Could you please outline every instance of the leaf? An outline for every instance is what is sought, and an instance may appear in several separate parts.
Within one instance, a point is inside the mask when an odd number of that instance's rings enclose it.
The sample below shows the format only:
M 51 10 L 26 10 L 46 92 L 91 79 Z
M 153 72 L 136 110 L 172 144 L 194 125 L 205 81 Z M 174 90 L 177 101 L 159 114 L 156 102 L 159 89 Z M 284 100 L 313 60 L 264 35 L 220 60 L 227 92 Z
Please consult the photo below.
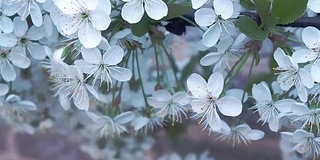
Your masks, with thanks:
M 273 2 L 273 6 L 272 11 L 273 15 L 274 15 L 279 18 L 278 23 L 279 24 L 286 24 L 291 23 L 293 22 L 304 14 L 307 6 L 308 0 L 274 0 Z
M 141 20 L 141 21 L 135 24 L 132 24 L 131 27 L 132 32 L 135 36 L 140 37 L 144 36 L 149 30 L 151 25 L 151 21 L 153 21 L 145 14 Z
M 177 17 L 184 15 L 193 11 L 192 7 L 190 6 L 181 5 L 177 4 L 168 4 L 168 15 L 161 20 L 167 20 Z
M 263 24 L 266 24 L 267 20 L 268 19 L 270 14 L 270 10 L 271 2 L 267 0 L 254 0 L 254 5 L 255 5 L 258 12 L 260 16 L 261 20 Z
M 255 9 L 255 4 L 250 0 L 240 0 L 240 3 L 242 7 L 248 10 L 255 10 L 256 8 Z
M 242 17 L 241 17 L 236 21 L 236 25 L 239 27 L 240 31 L 249 37 L 255 40 L 263 41 L 263 40 L 267 38 L 268 34 L 268 32 L 263 30 L 259 28 L 257 23 L 252 19 L 248 17 L 244 16 Z

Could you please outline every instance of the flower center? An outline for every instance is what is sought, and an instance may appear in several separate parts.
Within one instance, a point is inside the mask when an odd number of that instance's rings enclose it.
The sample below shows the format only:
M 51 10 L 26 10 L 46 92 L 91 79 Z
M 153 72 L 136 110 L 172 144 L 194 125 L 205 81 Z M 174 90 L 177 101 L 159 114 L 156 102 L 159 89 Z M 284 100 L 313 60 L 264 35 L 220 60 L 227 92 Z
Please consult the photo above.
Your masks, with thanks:
M 26 38 L 21 38 L 20 41 L 20 43 L 24 45 L 28 43 L 28 39 Z
M 81 18 L 83 18 L 84 19 L 89 17 L 89 14 L 88 14 L 84 12 L 85 13 L 81 13 Z

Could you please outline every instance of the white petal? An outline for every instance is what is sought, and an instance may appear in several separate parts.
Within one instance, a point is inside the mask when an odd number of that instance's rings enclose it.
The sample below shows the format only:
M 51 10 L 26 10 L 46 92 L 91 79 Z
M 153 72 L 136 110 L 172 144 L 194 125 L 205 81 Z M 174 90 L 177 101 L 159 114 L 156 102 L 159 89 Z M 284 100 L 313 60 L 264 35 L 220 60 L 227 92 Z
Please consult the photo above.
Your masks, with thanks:
M 140 129 L 149 123 L 150 119 L 145 117 L 136 117 L 131 123 L 131 124 L 134 128 L 135 132 L 136 131 Z
M 293 59 L 298 63 L 303 63 L 311 61 L 317 58 L 318 54 L 317 56 L 317 53 L 312 51 L 313 50 L 307 49 L 300 49 L 296 51 L 295 51 L 292 56 Z
M 218 18 L 213 9 L 209 8 L 203 8 L 201 9 L 200 9 L 196 11 L 194 17 L 195 15 L 194 19 L 195 17 L 195 22 L 200 26 L 209 26 L 216 22 L 217 18 Z
M 8 60 L 9 58 L 13 65 L 14 65 L 20 68 L 23 68 L 24 69 L 29 67 L 31 63 L 30 59 L 29 59 L 25 56 L 19 53 L 14 53 L 10 52 L 12 53 L 8 54 Z
M 282 68 L 286 66 L 285 61 L 284 63 L 284 58 L 286 57 L 285 53 L 281 48 L 277 48 L 275 52 L 274 53 L 274 58 L 280 68 L 281 66 Z
M 299 97 L 302 102 L 307 102 L 308 98 L 308 93 L 306 88 L 302 84 L 298 83 L 295 85 L 297 90 L 298 94 Z
M 303 139 L 308 137 L 309 138 L 314 138 L 314 134 L 301 129 L 297 129 L 293 134 L 293 138 L 296 139 L 300 139 L 298 140 Z
M 89 96 L 84 86 L 80 86 L 77 90 L 73 91 L 78 93 L 75 93 L 74 98 L 73 96 L 74 103 L 77 107 L 78 109 L 88 111 L 90 105 L 90 101 Z
M 87 48 L 93 48 L 99 45 L 99 44 L 101 40 L 101 32 L 98 30 L 94 29 L 90 23 L 88 24 L 87 24 L 83 27 L 79 29 L 78 34 L 79 40 L 84 47 Z
M 110 74 L 110 76 L 115 79 L 122 82 L 122 81 L 126 81 L 130 80 L 132 76 L 132 72 L 129 69 L 120 67 L 111 67 L 109 68 Z
M 261 83 L 257 85 L 255 84 L 253 85 L 252 90 L 252 94 L 254 99 L 258 102 L 271 102 L 272 100 L 271 93 L 268 87 L 263 83 Z
M 45 46 L 41 45 L 37 43 L 32 43 L 34 44 L 29 44 L 27 47 L 28 50 L 32 57 L 38 60 L 42 60 L 45 59 L 46 55 Z
M 42 18 L 41 10 L 37 4 L 35 2 L 34 4 L 30 6 L 30 13 L 31 19 L 34 25 L 38 27 L 42 25 L 43 21 L 43 16 Z
M 111 20 L 108 14 L 105 12 L 101 10 L 95 10 L 93 11 L 92 11 L 90 15 L 91 19 L 92 25 L 96 30 L 106 30 L 109 26 L 111 22 Z
M 11 34 L 4 33 L 0 33 L 0 46 L 7 47 L 13 47 L 18 43 L 18 39 L 14 34 L 10 33 Z
M 202 40 L 203 45 L 205 45 L 207 47 L 211 47 L 215 45 L 218 41 L 220 37 L 221 33 L 218 25 L 216 24 L 212 25 L 204 34 Z
M 276 102 L 275 103 L 274 105 L 277 109 L 278 110 L 283 113 L 289 113 L 291 110 L 291 106 L 296 102 L 292 99 L 282 99 Z
M 81 25 L 85 24 L 84 23 L 81 19 L 70 17 L 64 16 L 59 19 L 59 24 L 61 29 L 63 33 L 67 35 L 71 35 L 75 33 L 79 30 L 80 27 L 85 27 Z
M 301 68 L 298 73 L 300 77 L 301 83 L 308 88 L 312 88 L 314 84 L 314 81 L 309 72 L 304 69 Z
M 126 21 L 132 24 L 132 23 L 136 23 L 140 21 L 143 16 L 144 12 L 143 3 L 141 1 L 137 1 L 136 0 L 126 3 L 123 7 L 121 13 L 122 18 Z
M 185 92 L 179 92 L 175 93 L 172 97 L 172 101 L 175 103 L 177 103 L 181 105 L 185 105 L 189 103 L 188 99 L 189 95 Z
M 8 63 L 4 63 L 1 65 L 3 65 L 0 71 L 1 71 L 2 78 L 6 81 L 12 81 L 16 79 L 16 73 L 14 69 L 13 65 L 12 65 Z
M 206 81 L 198 74 L 194 73 L 187 79 L 187 86 L 189 90 L 193 96 L 193 97 L 198 98 L 203 98 L 207 96 L 207 85 Z
M 202 66 L 209 66 L 214 64 L 221 59 L 222 55 L 220 53 L 216 52 L 212 52 L 208 54 L 201 58 L 200 63 Z
M 320 1 L 318 0 L 308 0 L 308 1 L 307 5 L 309 9 L 313 11 L 313 12 L 320 13 Z
M 213 3 L 214 9 L 217 15 L 222 15 L 220 16 L 224 19 L 228 19 L 232 17 L 233 13 L 233 4 L 232 0 L 214 0 Z
M 211 96 L 213 96 L 217 98 L 219 97 L 223 89 L 224 85 L 224 79 L 222 74 L 215 72 L 217 73 L 212 73 L 209 78 L 208 81 L 209 91 L 211 92 Z
M 66 111 L 70 109 L 71 105 L 70 104 L 70 100 L 67 95 L 67 93 L 60 93 L 58 99 L 59 97 L 59 102 L 62 108 Z
M 227 37 L 222 39 L 221 39 L 217 46 L 217 49 L 219 53 L 225 53 L 227 49 L 229 49 L 231 45 L 232 45 L 234 41 L 233 38 L 229 37 Z
M 21 37 L 26 34 L 28 29 L 28 25 L 26 21 L 24 21 L 20 20 L 17 16 L 16 19 L 15 17 L 13 21 L 14 23 L 14 34 L 19 37 Z
M 16 103 L 24 108 L 24 109 L 29 110 L 36 110 L 37 108 L 37 107 L 33 102 L 27 101 L 20 101 Z
M 243 124 L 239 125 L 234 128 L 233 129 L 233 130 L 238 132 L 242 134 L 242 135 L 246 135 L 250 133 L 252 130 L 247 124 Z
M 231 117 L 238 116 L 242 111 L 242 105 L 241 101 L 234 97 L 224 96 L 226 97 L 224 97 L 220 99 L 216 102 L 220 112 L 224 115 L 229 116 L 233 116 Z
M 207 115 L 206 116 L 206 120 L 209 125 L 211 130 L 216 131 L 220 131 L 221 129 L 221 120 L 216 110 L 216 109 L 211 108 Z
M 210 0 L 191 0 L 193 10 L 194 9 L 198 9 L 199 8 L 209 1 Z
M 86 47 L 82 47 L 81 50 L 81 54 L 84 60 L 90 63 L 95 64 L 100 64 L 101 60 L 102 60 L 102 56 L 100 51 L 98 51 L 100 50 L 96 48 L 88 49 L 84 48 Z
M 302 32 L 302 39 L 304 43 L 305 43 L 307 47 L 311 49 L 315 48 L 319 48 L 320 44 L 320 32 L 317 28 L 313 27 L 306 27 Z
M 1 16 L 0 23 L 2 26 L 2 28 L 1 28 L 4 33 L 11 33 L 13 31 L 14 25 L 11 19 L 5 16 Z
M 147 99 L 147 103 L 154 108 L 162 108 L 168 105 L 168 102 L 162 101 L 158 101 L 152 97 L 148 97 Z
M 116 65 L 122 61 L 124 55 L 124 51 L 121 47 L 117 46 L 112 46 L 104 53 L 103 58 L 104 65 L 105 64 L 110 65 Z
M 320 61 L 319 60 L 317 61 L 316 62 L 312 64 L 311 69 L 311 75 L 314 81 L 319 82 L 320 82 Z
M 168 102 L 170 101 L 172 96 L 171 95 L 168 91 L 164 90 L 158 90 L 156 91 L 152 94 L 152 95 L 155 100 L 161 102 Z
M 149 17 L 155 20 L 159 20 L 164 17 L 168 14 L 168 8 L 166 4 L 161 0 L 146 0 L 148 1 L 144 3 L 146 12 Z
M 45 37 L 46 33 L 44 32 L 43 27 L 37 27 L 34 25 L 28 30 L 27 35 L 27 37 L 31 40 L 39 40 L 44 37 Z
M 8 85 L 0 83 L 0 96 L 2 96 L 8 93 L 9 89 Z
M 302 115 L 307 114 L 311 112 L 309 108 L 305 105 L 302 103 L 293 103 L 291 106 L 291 111 L 292 111 L 294 115 Z
M 80 5 L 89 10 L 93 10 L 98 6 L 100 1 L 98 0 L 89 0 L 91 1 L 83 0 L 77 0 L 77 3 L 78 1 Z
M 75 14 L 79 12 L 80 11 L 79 7 L 81 6 L 79 6 L 72 0 L 52 0 L 52 1 L 55 5 L 56 6 L 65 14 Z
M 263 131 L 257 130 L 252 130 L 251 133 L 250 133 L 244 136 L 248 139 L 251 140 L 258 140 L 263 138 L 265 134 Z
M 135 113 L 131 111 L 127 111 L 127 112 L 122 113 L 114 118 L 114 121 L 120 124 L 123 124 L 128 123 L 134 119 L 135 117 Z
M 99 96 L 97 92 L 93 87 L 86 84 L 85 85 L 86 89 L 98 100 L 99 100 Z

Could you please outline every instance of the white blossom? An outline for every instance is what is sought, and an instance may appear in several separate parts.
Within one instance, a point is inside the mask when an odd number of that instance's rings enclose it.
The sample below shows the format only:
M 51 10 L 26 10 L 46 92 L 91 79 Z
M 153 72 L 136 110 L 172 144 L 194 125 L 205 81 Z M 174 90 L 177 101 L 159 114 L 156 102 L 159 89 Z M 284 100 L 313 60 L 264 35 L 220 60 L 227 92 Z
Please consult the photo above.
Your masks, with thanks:
M 280 85 L 281 89 L 287 91 L 293 86 L 295 86 L 297 90 L 298 94 L 299 97 L 302 102 L 306 102 L 308 97 L 308 93 L 306 87 L 309 88 L 313 87 L 314 83 L 314 81 L 309 72 L 302 68 L 299 68 L 298 64 L 289 56 L 285 55 L 284 51 L 280 48 L 278 48 L 274 53 L 274 58 L 279 66 L 279 67 L 275 68 L 276 71 L 280 71 L 279 72 L 275 74 L 278 74 L 277 81 Z
M 208 128 L 209 126 L 211 130 L 218 131 L 221 129 L 221 120 L 217 112 L 217 107 L 223 115 L 230 116 L 234 117 L 239 115 L 242 111 L 242 105 L 240 100 L 234 97 L 230 96 L 220 97 L 222 91 L 224 86 L 224 79 L 221 73 L 215 73 L 211 74 L 207 83 L 199 74 L 193 73 L 187 80 L 187 87 L 191 93 L 190 102 L 193 110 L 196 114 L 195 116 L 199 118 L 199 122 L 203 128 Z
M 180 122 L 181 124 L 182 119 L 182 115 L 187 116 L 185 112 L 186 108 L 185 107 L 186 104 L 188 104 L 188 94 L 184 92 L 179 92 L 175 93 L 172 97 L 171 95 L 168 91 L 162 90 L 158 90 L 153 93 L 152 97 L 148 97 L 147 100 L 148 104 L 155 108 L 160 110 L 155 113 L 157 114 L 161 117 L 163 117 L 167 116 L 172 119 L 172 123 L 176 122 Z
M 108 83 L 108 85 L 112 86 L 112 78 L 122 82 L 123 81 L 128 81 L 132 77 L 132 73 L 129 69 L 117 66 L 122 60 L 124 55 L 124 52 L 122 48 L 118 46 L 110 46 L 101 56 L 101 52 L 96 48 L 91 49 L 87 49 L 83 47 L 81 49 L 81 54 L 83 58 L 83 60 L 76 60 L 75 62 L 76 66 L 80 68 L 84 73 L 89 74 L 89 77 L 93 76 L 94 80 L 93 81 L 93 86 L 98 79 L 100 79 L 100 85 L 103 81 Z
M 110 26 L 111 20 L 109 16 L 111 12 L 111 5 L 109 0 L 92 0 L 88 1 L 84 0 L 53 0 L 54 3 L 61 11 L 62 16 L 59 20 L 58 26 L 62 31 L 66 35 L 71 35 L 77 33 L 79 40 L 84 47 L 89 48 L 93 48 L 97 46 L 100 42 L 102 37 L 100 31 L 105 30 Z

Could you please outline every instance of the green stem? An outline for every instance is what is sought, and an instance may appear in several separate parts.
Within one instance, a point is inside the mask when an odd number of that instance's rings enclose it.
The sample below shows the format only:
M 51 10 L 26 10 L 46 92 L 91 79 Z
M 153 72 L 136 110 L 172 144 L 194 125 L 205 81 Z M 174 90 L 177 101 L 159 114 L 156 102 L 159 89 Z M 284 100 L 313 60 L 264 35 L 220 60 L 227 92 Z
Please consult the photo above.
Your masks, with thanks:
M 305 45 L 304 42 L 298 40 L 290 37 L 287 37 L 287 39 L 293 42 L 294 42 Z
M 158 54 L 157 50 L 155 46 L 153 46 L 154 48 L 156 62 L 157 70 L 157 83 L 160 84 L 160 77 L 159 68 L 160 70 L 159 63 Z
M 170 84 L 166 69 L 166 67 L 163 56 L 164 55 L 160 54 L 161 64 L 162 62 L 163 73 L 164 73 L 167 84 L 167 88 L 169 91 L 171 87 Z
M 161 45 L 166 55 L 169 60 L 170 63 L 173 70 L 174 75 L 177 85 L 179 83 L 178 78 L 176 73 L 178 72 L 178 69 L 172 56 L 170 56 L 168 52 L 163 43 L 161 43 Z
M 138 57 L 138 53 L 139 52 L 135 51 L 136 58 L 137 70 L 138 71 L 139 79 L 143 95 L 146 107 L 147 105 L 148 107 L 147 99 L 143 83 L 142 82 L 142 78 L 140 70 L 139 61 Z
M 247 60 L 250 55 L 250 52 L 246 52 L 238 61 L 232 68 L 231 71 L 230 71 L 225 79 L 225 84 L 224 91 L 228 88 L 232 81 L 241 69 Z
M 253 56 L 252 59 L 249 72 L 248 74 L 247 81 L 244 91 L 244 93 L 243 93 L 241 102 L 245 101 L 244 100 L 245 95 L 246 91 L 245 93 L 246 88 L 249 86 L 250 80 L 249 82 L 252 73 L 253 67 L 255 60 L 255 59 Z M 260 54 L 258 52 L 254 54 Z

